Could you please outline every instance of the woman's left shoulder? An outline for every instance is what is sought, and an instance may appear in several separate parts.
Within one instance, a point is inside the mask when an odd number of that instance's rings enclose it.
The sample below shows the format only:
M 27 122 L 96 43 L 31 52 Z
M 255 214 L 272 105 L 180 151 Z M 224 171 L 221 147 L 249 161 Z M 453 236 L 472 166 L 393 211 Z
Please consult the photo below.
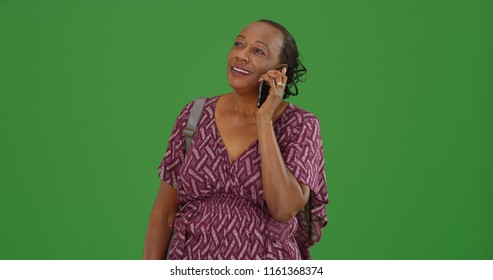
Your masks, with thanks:
M 295 126 L 306 124 L 314 124 L 318 126 L 320 122 L 319 118 L 313 113 L 305 109 L 299 107 L 291 103 L 288 103 L 285 113 L 285 117 L 288 122 Z

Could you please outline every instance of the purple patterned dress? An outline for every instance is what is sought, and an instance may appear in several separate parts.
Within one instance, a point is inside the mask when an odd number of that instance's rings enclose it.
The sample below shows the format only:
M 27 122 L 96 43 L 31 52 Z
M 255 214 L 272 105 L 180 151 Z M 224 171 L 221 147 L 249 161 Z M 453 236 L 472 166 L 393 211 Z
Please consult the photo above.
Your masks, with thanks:
M 215 122 L 215 106 L 219 95 L 206 101 L 201 119 L 189 151 L 185 153 L 184 141 L 182 133 L 187 121 L 192 103 L 187 104 L 181 112 L 175 123 L 164 157 L 158 169 L 160 178 L 177 189 L 179 208 L 174 220 L 174 231 L 169 246 L 168 259 L 310 259 L 309 247 L 320 240 L 322 228 L 326 225 L 327 221 L 325 206 L 328 202 L 322 144 L 318 119 L 312 114 L 290 104 L 273 126 L 285 163 L 297 180 L 309 186 L 311 190 L 309 202 L 298 214 L 286 223 L 276 222 L 269 213 L 263 194 L 258 140 L 253 143 L 232 164 Z

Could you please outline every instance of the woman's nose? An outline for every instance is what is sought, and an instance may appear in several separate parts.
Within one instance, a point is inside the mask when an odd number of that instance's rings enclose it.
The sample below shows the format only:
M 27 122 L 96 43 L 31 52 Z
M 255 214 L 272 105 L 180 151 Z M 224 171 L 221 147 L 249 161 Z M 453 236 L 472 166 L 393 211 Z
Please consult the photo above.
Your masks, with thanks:
M 241 61 L 248 62 L 249 60 L 249 58 L 246 52 L 246 48 L 240 51 L 236 54 L 236 61 Z

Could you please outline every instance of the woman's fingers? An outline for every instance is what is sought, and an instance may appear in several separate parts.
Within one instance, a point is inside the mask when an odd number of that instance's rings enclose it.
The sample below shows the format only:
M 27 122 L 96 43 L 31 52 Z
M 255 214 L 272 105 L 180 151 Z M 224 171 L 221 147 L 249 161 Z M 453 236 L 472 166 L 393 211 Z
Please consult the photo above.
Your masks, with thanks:
M 273 80 L 275 81 L 273 82 L 279 82 L 280 80 L 280 76 L 274 75 L 276 74 L 268 73 L 267 76 L 269 78 Z
M 268 71 L 259 78 L 259 82 L 262 81 L 266 81 L 269 85 L 271 88 L 271 92 L 273 91 L 274 95 L 279 96 L 282 98 L 283 94 L 287 81 L 287 76 L 285 75 L 287 71 L 287 67 L 282 67 L 281 71 L 275 70 L 270 70 Z
M 276 80 L 280 80 L 279 79 L 281 76 L 280 75 L 269 71 L 269 72 L 266 73 L 261 76 L 258 81 L 266 80 L 267 77 L 272 78 Z
M 262 81 L 266 81 L 270 87 L 269 93 L 266 101 L 262 104 L 260 112 L 267 112 L 268 115 L 272 117 L 275 113 L 276 109 L 282 101 L 283 96 L 286 85 L 288 79 L 286 75 L 287 69 L 285 66 L 281 71 L 275 70 L 270 70 L 264 74 L 259 78 L 259 82 Z
M 266 80 L 265 77 L 270 77 L 276 80 L 277 81 L 285 83 L 284 79 L 285 80 L 287 80 L 286 71 L 287 73 L 287 66 L 284 66 L 281 71 L 275 70 L 270 70 L 265 73 L 260 77 L 258 81 Z
M 277 82 L 285 84 L 285 77 L 287 81 L 287 77 L 284 75 L 283 75 L 279 72 L 277 73 L 270 73 L 266 74 L 269 75 L 267 76 L 273 79 Z
M 271 77 L 272 76 L 267 76 L 267 82 L 268 82 L 270 87 L 272 88 L 270 89 L 275 89 L 276 87 L 276 82 L 275 78 Z

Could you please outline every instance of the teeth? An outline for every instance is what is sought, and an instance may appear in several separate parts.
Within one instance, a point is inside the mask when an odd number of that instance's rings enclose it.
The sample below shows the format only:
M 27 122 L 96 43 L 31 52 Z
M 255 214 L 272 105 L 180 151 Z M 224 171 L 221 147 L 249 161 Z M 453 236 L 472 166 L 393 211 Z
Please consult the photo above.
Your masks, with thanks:
M 248 75 L 251 74 L 251 73 L 242 69 L 240 69 L 235 67 L 231 68 L 235 71 Z

